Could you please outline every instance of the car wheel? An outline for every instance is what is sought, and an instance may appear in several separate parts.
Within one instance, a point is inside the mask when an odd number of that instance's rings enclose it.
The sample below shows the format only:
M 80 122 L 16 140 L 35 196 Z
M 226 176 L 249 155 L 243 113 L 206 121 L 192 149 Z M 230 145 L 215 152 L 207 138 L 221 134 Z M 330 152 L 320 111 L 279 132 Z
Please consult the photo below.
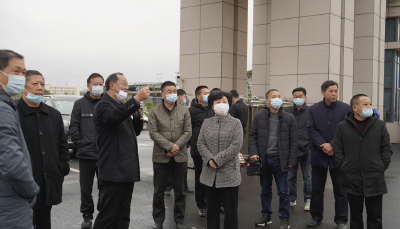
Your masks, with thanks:
M 145 121 L 144 120 L 143 126 L 143 130 L 147 130 L 148 128 L 148 123 Z

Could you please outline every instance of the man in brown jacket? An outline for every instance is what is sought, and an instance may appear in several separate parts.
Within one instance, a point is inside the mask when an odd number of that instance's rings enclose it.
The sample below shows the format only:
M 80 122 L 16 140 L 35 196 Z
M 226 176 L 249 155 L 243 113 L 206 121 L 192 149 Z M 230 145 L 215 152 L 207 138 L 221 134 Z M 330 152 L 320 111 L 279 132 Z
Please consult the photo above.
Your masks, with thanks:
M 175 202 L 174 211 L 174 218 L 177 229 L 186 228 L 184 224 L 185 205 L 186 197 L 183 193 L 185 176 L 187 172 L 187 164 L 188 158 L 186 145 L 192 134 L 190 115 L 187 108 L 176 103 L 177 97 L 177 91 L 175 83 L 166 80 L 161 87 L 161 94 L 163 97 L 163 103 L 151 109 L 148 118 L 148 127 L 151 139 L 154 141 L 153 154 L 154 185 L 153 204 L 153 209 L 154 229 L 164 228 L 162 225 L 165 219 L 164 191 L 165 191 L 169 174 L 171 173 L 173 181 L 174 197 Z

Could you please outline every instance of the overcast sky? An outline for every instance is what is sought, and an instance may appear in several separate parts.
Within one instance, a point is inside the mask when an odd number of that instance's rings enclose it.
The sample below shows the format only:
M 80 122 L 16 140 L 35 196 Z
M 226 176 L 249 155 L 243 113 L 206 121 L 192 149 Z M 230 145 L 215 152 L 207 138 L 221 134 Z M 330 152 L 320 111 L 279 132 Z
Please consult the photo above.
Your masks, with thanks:
M 96 72 L 106 77 L 112 73 L 119 71 L 125 75 L 130 83 L 141 81 L 157 81 L 157 74 L 162 74 L 162 80 L 175 80 L 176 74 L 179 70 L 180 10 L 180 0 L 116 0 L 112 1 L 94 0 L 73 0 L 65 1 L 43 0 L 16 0 L 10 1 L 0 0 L 0 49 L 10 49 L 24 55 L 27 69 L 38 70 L 45 76 L 46 83 L 68 85 L 78 85 L 83 89 L 86 85 L 86 79 L 91 73 Z M 251 63 L 251 48 L 248 48 L 248 64 Z M 252 34 L 252 20 L 249 20 L 249 34 Z M 252 18 L 252 6 L 249 11 L 250 18 Z M 249 6 L 253 5 L 253 0 L 249 0 Z M 253 39 L 249 37 L 249 45 Z M 250 64 L 247 69 L 252 69 Z

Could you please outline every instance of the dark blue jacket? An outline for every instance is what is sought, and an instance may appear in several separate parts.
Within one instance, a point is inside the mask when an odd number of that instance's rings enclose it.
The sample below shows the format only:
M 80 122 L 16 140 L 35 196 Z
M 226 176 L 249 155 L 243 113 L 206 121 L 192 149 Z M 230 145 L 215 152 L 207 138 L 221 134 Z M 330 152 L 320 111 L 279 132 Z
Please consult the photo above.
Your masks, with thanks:
M 339 122 L 341 122 L 351 110 L 350 106 L 340 101 L 337 101 L 329 108 L 325 102 L 325 98 L 323 100 L 315 104 L 310 107 L 309 112 L 307 124 L 307 129 L 308 135 L 312 144 L 310 162 L 312 166 L 320 167 L 324 168 L 328 168 L 332 169 L 337 167 L 334 156 L 329 156 L 322 151 L 321 145 L 325 143 L 330 143 L 331 146 L 334 146 L 333 141 L 336 128 Z
M 107 94 L 104 94 L 102 98 L 94 108 L 93 119 L 96 130 L 97 138 L 97 142 L 99 149 L 99 158 L 98 162 L 99 176 L 99 180 L 115 182 L 135 182 L 140 181 L 140 174 L 137 137 L 143 129 L 143 122 L 137 118 L 131 118 L 135 111 L 140 108 L 140 104 L 134 98 L 130 99 L 124 104 L 120 104 Z

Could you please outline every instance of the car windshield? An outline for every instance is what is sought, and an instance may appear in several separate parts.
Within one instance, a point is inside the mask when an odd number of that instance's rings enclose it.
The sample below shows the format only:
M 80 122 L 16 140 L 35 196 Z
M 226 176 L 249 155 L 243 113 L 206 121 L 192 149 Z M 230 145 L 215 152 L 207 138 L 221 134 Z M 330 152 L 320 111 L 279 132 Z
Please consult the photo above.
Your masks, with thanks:
M 55 105 L 55 108 L 63 115 L 71 115 L 74 104 L 75 101 L 54 101 Z

